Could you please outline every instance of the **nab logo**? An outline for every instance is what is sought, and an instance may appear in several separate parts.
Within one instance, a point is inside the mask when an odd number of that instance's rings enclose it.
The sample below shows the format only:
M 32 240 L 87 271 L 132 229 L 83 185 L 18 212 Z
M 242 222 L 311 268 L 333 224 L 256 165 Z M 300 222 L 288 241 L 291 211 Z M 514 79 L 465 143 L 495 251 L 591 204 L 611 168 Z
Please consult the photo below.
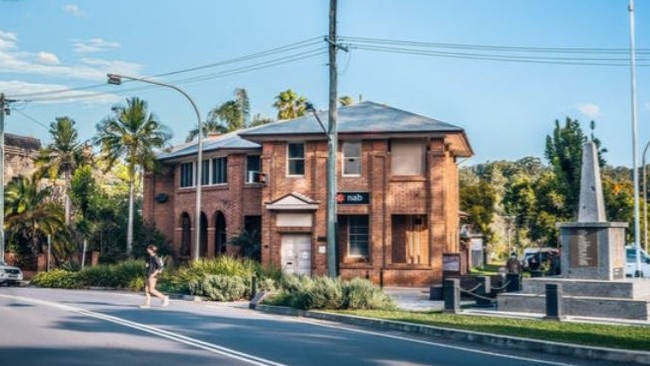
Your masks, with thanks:
M 337 203 L 341 204 L 345 202 L 346 201 L 345 196 L 344 194 L 340 193 L 338 193 L 336 197 Z
M 339 192 L 336 196 L 336 200 L 338 204 L 344 205 L 349 204 L 369 204 L 369 192 Z

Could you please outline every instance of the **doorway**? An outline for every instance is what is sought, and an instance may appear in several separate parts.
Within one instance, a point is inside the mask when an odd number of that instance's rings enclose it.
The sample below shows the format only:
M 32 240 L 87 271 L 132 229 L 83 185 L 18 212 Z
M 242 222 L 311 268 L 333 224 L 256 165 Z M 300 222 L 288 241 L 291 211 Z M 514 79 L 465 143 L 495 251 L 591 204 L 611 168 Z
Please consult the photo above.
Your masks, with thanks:
M 289 274 L 306 275 L 311 275 L 312 250 L 311 235 L 289 234 L 283 234 L 281 241 L 281 265 L 284 272 Z

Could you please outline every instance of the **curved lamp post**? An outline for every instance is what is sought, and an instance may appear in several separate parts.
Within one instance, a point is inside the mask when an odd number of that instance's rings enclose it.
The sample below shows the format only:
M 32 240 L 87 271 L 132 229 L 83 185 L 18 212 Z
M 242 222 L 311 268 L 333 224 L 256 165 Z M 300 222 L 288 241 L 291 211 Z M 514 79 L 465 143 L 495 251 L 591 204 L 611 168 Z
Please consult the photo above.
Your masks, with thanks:
M 199 257 L 201 235 L 201 204 L 202 182 L 202 163 L 203 139 L 202 135 L 203 129 L 203 125 L 198 108 L 192 98 L 183 90 L 177 86 L 153 80 L 134 77 L 117 74 L 107 74 L 109 84 L 120 85 L 123 79 L 133 80 L 156 85 L 173 89 L 182 94 L 189 102 L 193 108 L 196 114 L 199 132 L 198 137 L 198 148 L 196 172 L 196 215 L 195 219 L 196 223 L 196 227 L 193 259 L 198 261 Z M 127 239 L 129 245 L 131 245 L 133 240 L 132 233 L 131 234 L 131 238 Z M 130 212 L 131 216 L 134 213 Z

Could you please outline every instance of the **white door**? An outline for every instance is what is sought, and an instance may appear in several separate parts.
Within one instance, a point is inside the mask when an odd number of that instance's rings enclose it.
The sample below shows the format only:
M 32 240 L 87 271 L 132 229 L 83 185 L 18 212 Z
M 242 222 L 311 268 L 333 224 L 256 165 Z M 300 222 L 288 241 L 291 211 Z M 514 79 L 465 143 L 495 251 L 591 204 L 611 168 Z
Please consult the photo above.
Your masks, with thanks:
M 311 235 L 304 235 L 286 234 L 282 236 L 281 245 L 281 262 L 284 273 L 303 275 L 311 275 Z

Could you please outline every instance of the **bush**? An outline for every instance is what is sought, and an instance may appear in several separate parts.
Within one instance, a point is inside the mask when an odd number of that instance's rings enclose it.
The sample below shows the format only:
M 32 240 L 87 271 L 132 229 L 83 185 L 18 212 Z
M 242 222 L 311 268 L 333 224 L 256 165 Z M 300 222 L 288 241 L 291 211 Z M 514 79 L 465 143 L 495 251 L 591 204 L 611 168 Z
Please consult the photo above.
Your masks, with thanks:
M 312 278 L 300 276 L 285 276 L 280 282 L 281 290 L 266 300 L 266 304 L 288 306 L 306 310 L 313 309 L 369 309 L 388 310 L 396 308 L 394 301 L 377 287 L 365 279 L 357 278 L 347 282 L 343 281 L 339 278 L 333 279 L 326 277 L 316 277 Z
M 343 294 L 344 300 L 342 306 L 345 309 L 365 309 L 388 310 L 396 309 L 396 304 L 392 298 L 384 293 L 381 289 L 375 286 L 367 280 L 359 278 L 356 278 L 343 283 Z
M 144 287 L 144 277 L 145 263 L 140 260 L 129 260 L 112 265 L 102 265 L 91 267 L 85 267 L 79 274 L 81 285 L 87 287 L 105 287 L 120 288 L 136 290 L 142 290 Z
M 49 272 L 39 272 L 33 277 L 30 283 L 33 285 L 46 288 L 53 288 L 76 289 L 82 287 L 79 280 L 79 272 L 73 272 L 61 269 L 56 269 Z
M 205 275 L 202 279 L 196 280 L 192 280 L 189 284 L 189 289 L 191 294 L 199 296 L 205 296 L 214 301 L 233 301 L 242 299 L 245 295 L 248 289 L 242 278 L 233 276 L 219 275 Z

